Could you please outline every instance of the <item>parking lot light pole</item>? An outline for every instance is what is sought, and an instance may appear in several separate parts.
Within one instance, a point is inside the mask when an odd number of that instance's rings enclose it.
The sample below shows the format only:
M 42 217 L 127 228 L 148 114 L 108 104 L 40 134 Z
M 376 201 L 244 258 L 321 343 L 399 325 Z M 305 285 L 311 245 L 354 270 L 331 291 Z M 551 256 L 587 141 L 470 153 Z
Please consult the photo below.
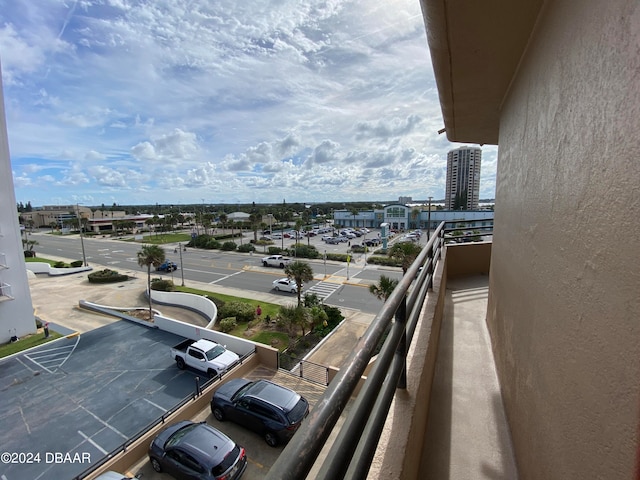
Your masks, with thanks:
M 184 286 L 184 271 L 182 259 L 182 248 L 181 243 L 178 243 L 180 260 L 181 277 L 182 281 L 181 286 L 185 287 Z

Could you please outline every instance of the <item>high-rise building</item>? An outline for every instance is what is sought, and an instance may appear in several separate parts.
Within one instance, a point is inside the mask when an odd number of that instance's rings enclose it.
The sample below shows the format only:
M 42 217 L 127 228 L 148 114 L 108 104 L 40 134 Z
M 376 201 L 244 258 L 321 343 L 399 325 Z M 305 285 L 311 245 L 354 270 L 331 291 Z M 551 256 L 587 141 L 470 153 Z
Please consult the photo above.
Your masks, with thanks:
M 453 210 L 473 210 L 478 208 L 480 185 L 480 175 L 482 150 L 478 147 L 469 147 L 465 146 L 449 151 L 447 157 L 447 172 L 446 183 L 445 208 Z

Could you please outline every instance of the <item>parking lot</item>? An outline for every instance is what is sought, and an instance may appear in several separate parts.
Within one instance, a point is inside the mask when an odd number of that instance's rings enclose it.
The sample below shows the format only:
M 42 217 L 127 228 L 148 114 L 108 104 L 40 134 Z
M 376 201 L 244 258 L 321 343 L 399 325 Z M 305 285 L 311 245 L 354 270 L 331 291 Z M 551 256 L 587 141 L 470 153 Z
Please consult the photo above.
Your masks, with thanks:
M 118 321 L 75 337 L 63 339 L 0 362 L 0 382 L 4 399 L 0 407 L 0 425 L 3 435 L 0 451 L 22 454 L 15 462 L 3 462 L 0 466 L 0 479 L 5 480 L 31 480 L 55 478 L 72 478 L 85 470 L 172 408 L 195 390 L 196 371 L 178 369 L 168 351 L 183 338 L 178 336 L 125 321 Z M 224 432 L 246 449 L 249 463 L 243 479 L 261 479 L 284 447 L 270 448 L 261 436 L 230 422 L 217 422 L 207 408 L 193 421 L 205 421 Z M 250 373 L 249 378 L 268 378 L 292 388 L 307 398 L 312 407 L 325 388 L 285 373 L 259 368 Z M 145 479 L 171 479 L 168 475 L 155 473 L 146 460 L 130 469 L 133 473 L 143 472 Z
M 228 421 L 220 422 L 215 419 L 208 408 L 191 420 L 196 421 L 203 421 L 223 432 L 246 450 L 248 463 L 247 468 L 243 476 L 243 480 L 259 480 L 263 478 L 282 451 L 285 446 L 272 447 L 268 446 L 262 436 L 233 423 Z M 254 380 L 265 378 L 292 389 L 304 396 L 309 401 L 310 409 L 312 409 L 319 397 L 325 391 L 325 387 L 304 380 L 292 375 L 263 368 L 256 368 L 246 378 Z M 130 473 L 143 473 L 143 480 L 173 480 L 169 474 L 155 472 L 146 458 L 130 469 Z
M 118 321 L 75 337 L 63 339 L 0 362 L 0 384 L 4 398 L 0 408 L 0 428 L 3 433 L 0 451 L 31 455 L 31 462 L 24 455 L 11 462 L 0 463 L 0 479 L 5 480 L 28 480 L 73 477 L 136 434 L 195 390 L 194 372 L 178 370 L 169 354 L 169 348 L 181 340 L 179 336 L 124 321 Z M 58 454 L 70 454 L 71 458 L 60 458 Z

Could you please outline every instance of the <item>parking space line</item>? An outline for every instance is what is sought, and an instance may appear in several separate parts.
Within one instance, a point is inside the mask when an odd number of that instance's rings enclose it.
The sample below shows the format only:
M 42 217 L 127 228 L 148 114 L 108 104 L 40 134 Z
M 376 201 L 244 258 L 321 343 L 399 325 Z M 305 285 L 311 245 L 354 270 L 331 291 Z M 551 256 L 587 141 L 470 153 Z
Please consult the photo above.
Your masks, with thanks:
M 146 398 L 142 399 L 144 400 L 148 403 L 154 406 L 164 412 L 165 412 L 168 410 L 151 401 Z
M 104 455 L 107 455 L 109 452 L 104 449 L 98 445 L 98 444 L 85 434 L 82 431 L 78 430 L 77 433 L 83 437 L 86 441 L 92 445 Z
M 124 438 L 126 439 L 130 438 L 126 435 L 125 435 L 114 427 L 113 427 L 108 423 L 103 420 L 85 407 L 81 405 L 79 405 L 80 408 L 86 412 L 100 423 L 111 430 L 115 433 Z

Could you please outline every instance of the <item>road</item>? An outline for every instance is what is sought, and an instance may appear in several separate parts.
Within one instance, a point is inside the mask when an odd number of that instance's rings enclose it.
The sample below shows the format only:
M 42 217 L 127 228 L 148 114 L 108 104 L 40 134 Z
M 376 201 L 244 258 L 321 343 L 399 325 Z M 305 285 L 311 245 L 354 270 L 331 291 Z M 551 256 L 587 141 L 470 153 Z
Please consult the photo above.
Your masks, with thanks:
M 261 267 L 260 258 L 265 254 L 256 252 L 252 255 L 214 250 L 189 249 L 174 254 L 174 245 L 164 246 L 167 258 L 180 266 L 179 270 L 171 273 L 154 272 L 154 275 L 172 278 L 175 284 L 180 285 L 184 279 L 185 285 L 193 281 L 241 289 L 246 291 L 248 296 L 253 292 L 268 292 L 284 296 L 292 296 L 288 293 L 272 291 L 272 281 L 284 275 L 280 269 Z M 316 280 L 308 283 L 304 289 L 320 296 L 326 304 L 353 309 L 375 315 L 383 304 L 368 292 L 368 285 L 378 282 L 381 274 L 394 278 L 401 278 L 401 270 L 367 265 L 362 262 L 352 263 L 325 262 L 321 260 L 307 260 L 316 276 Z M 141 244 L 128 241 L 97 238 L 85 238 L 81 243 L 80 236 L 61 236 L 38 232 L 30 235 L 30 239 L 38 241 L 34 249 L 43 257 L 59 257 L 67 259 L 83 259 L 82 242 L 88 265 L 138 273 L 146 271 L 136 263 Z M 335 245 L 326 245 L 327 250 L 345 253 L 347 248 L 345 244 Z M 310 240 L 321 251 L 325 251 L 325 244 L 317 237 Z

